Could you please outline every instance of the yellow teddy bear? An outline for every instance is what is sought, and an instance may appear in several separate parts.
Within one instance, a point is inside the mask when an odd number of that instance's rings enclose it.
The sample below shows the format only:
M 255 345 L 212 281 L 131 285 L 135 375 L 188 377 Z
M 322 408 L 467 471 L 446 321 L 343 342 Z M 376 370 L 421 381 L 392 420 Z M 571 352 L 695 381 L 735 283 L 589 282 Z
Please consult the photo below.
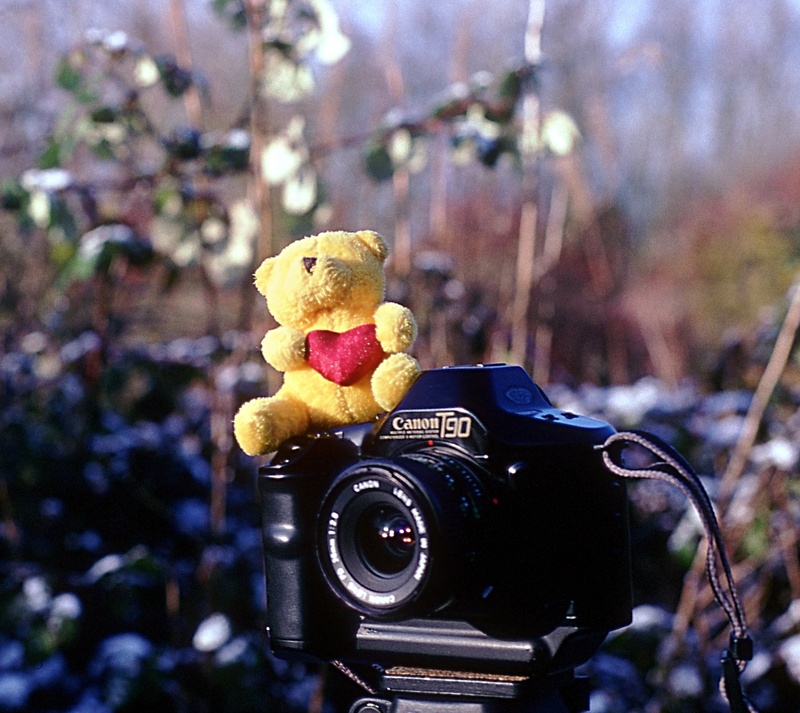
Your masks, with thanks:
M 261 348 L 266 362 L 284 374 L 283 385 L 274 396 L 250 400 L 242 405 L 234 420 L 234 434 L 241 448 L 251 456 L 274 451 L 282 441 L 314 428 L 323 429 L 368 421 L 395 407 L 420 373 L 418 361 L 406 353 L 416 337 L 416 323 L 411 312 L 399 304 L 384 302 L 384 264 L 388 250 L 382 237 L 373 231 L 346 232 L 327 232 L 292 242 L 276 256 L 266 259 L 255 273 L 255 286 L 266 299 L 268 309 L 280 326 L 266 333 Z

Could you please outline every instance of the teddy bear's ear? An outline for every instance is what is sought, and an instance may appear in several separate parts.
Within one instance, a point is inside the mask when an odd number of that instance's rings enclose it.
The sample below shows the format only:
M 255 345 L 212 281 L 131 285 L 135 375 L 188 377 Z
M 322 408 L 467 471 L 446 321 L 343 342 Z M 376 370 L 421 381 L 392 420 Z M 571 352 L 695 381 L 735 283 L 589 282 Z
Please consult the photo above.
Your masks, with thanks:
M 254 280 L 257 290 L 264 296 L 266 296 L 268 286 L 269 278 L 277 260 L 277 255 L 264 260 L 255 272 Z
M 388 249 L 384 240 L 378 233 L 367 230 L 363 230 L 356 233 L 356 238 L 360 240 L 381 262 L 385 261 L 388 255 Z

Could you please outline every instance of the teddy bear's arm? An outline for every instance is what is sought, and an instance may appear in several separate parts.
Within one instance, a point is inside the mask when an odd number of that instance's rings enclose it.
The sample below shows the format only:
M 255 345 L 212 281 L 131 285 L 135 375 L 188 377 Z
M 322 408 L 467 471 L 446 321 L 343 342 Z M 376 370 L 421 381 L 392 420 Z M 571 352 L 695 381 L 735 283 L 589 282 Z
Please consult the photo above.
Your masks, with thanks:
M 417 326 L 414 316 L 408 308 L 395 303 L 388 302 L 380 305 L 376 311 L 374 316 L 376 327 L 376 337 L 386 353 L 400 352 L 406 350 L 411 347 L 416 337 L 417 331 Z
M 304 333 L 296 329 L 284 326 L 280 326 L 267 332 L 262 341 L 262 354 L 267 363 L 279 371 L 283 372 L 299 367 L 305 360 L 306 350 L 305 337 Z

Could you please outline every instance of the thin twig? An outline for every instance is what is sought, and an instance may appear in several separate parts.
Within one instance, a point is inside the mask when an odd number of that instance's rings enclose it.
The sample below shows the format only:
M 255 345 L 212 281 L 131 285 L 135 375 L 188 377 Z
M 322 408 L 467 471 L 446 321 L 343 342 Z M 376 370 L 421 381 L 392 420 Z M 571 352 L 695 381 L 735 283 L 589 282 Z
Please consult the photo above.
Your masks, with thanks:
M 529 289 L 541 282 L 541 294 L 536 315 L 535 351 L 533 359 L 533 379 L 540 384 L 549 382 L 552 358 L 553 323 L 556 301 L 556 279 L 544 281 L 544 276 L 557 264 L 561 257 L 569 198 L 569 190 L 558 178 L 553 185 L 547 217 L 542 253 L 532 274 L 533 282 Z
M 232 390 L 228 391 L 222 391 L 216 379 L 213 385 L 213 390 L 211 421 L 211 437 L 213 445 L 213 452 L 211 458 L 211 468 L 212 474 L 210 505 L 210 517 L 212 530 L 216 533 L 221 533 L 225 531 L 226 523 L 227 499 L 227 488 L 230 474 L 229 457 L 233 446 L 230 426 L 233 416 L 234 407 Z
M 406 160 L 395 165 L 392 177 L 395 213 L 392 270 L 396 278 L 403 280 L 407 278 L 411 268 L 411 237 L 410 200 L 409 196 L 411 175 Z M 406 87 L 401 67 L 397 58 L 396 42 L 400 8 L 397 1 L 392 3 L 390 21 L 383 40 L 386 44 L 383 54 L 383 69 L 390 95 L 395 106 L 402 106 L 406 96 Z
M 727 505 L 736 484 L 743 472 L 754 443 L 768 403 L 788 362 L 800 323 L 800 280 L 794 285 L 792 298 L 769 360 L 758 384 L 734 449 L 725 472 L 721 479 L 718 497 L 721 510 Z
M 192 66 L 192 56 L 189 38 L 187 18 L 183 0 L 171 0 L 170 5 L 171 22 L 176 46 L 176 56 L 179 66 L 191 70 Z M 183 95 L 184 104 L 190 124 L 199 130 L 202 126 L 202 106 L 198 89 L 196 84 L 192 83 Z
M 511 318 L 511 361 L 524 366 L 526 362 L 529 333 L 528 322 L 533 281 L 537 218 L 537 173 L 540 153 L 538 143 L 541 121 L 541 107 L 537 91 L 528 90 L 523 99 L 522 118 L 522 134 L 534 144 L 523 148 L 523 200 L 518 239 L 514 293 Z M 542 38 L 545 13 L 545 0 L 530 0 L 525 38 L 525 60 L 531 66 L 539 66 L 542 58 Z
M 794 289 L 791 301 L 767 365 L 757 387 L 740 434 L 725 472 L 721 479 L 717 499 L 718 516 L 722 522 L 733 491 L 744 470 L 769 400 L 786 366 L 800 322 L 800 281 Z M 673 646 L 666 646 L 665 651 L 674 651 L 674 644 L 682 640 L 696 612 L 701 574 L 705 565 L 705 547 L 699 547 L 691 567 L 685 578 L 677 610 L 676 620 L 670 639 Z
M 261 163 L 269 130 L 269 109 L 262 87 L 266 61 L 263 33 L 264 25 L 267 21 L 267 9 L 265 0 L 245 0 L 248 34 L 248 52 L 250 79 L 250 129 L 251 139 L 248 196 L 258 218 L 260 229 L 253 248 L 252 267 L 251 272 L 254 272 L 259 260 L 274 254 L 275 248 L 272 227 L 271 199 L 269 186 L 263 174 Z M 252 285 L 245 281 L 242 288 L 242 301 L 239 325 L 241 329 L 247 330 L 250 326 L 254 304 Z

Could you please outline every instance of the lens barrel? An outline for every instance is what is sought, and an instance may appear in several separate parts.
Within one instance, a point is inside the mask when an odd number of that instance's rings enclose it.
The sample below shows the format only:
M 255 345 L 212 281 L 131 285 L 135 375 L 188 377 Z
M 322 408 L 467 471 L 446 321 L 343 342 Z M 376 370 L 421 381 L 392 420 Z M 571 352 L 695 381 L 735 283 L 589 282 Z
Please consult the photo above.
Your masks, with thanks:
M 391 461 L 376 460 L 359 463 L 340 474 L 324 498 L 320 513 L 319 558 L 326 578 L 333 591 L 351 607 L 364 614 L 388 618 L 404 617 L 432 612 L 470 588 L 468 580 L 476 577 L 477 546 L 488 523 L 488 499 L 475 467 L 466 460 L 442 453 L 421 452 L 405 455 Z

